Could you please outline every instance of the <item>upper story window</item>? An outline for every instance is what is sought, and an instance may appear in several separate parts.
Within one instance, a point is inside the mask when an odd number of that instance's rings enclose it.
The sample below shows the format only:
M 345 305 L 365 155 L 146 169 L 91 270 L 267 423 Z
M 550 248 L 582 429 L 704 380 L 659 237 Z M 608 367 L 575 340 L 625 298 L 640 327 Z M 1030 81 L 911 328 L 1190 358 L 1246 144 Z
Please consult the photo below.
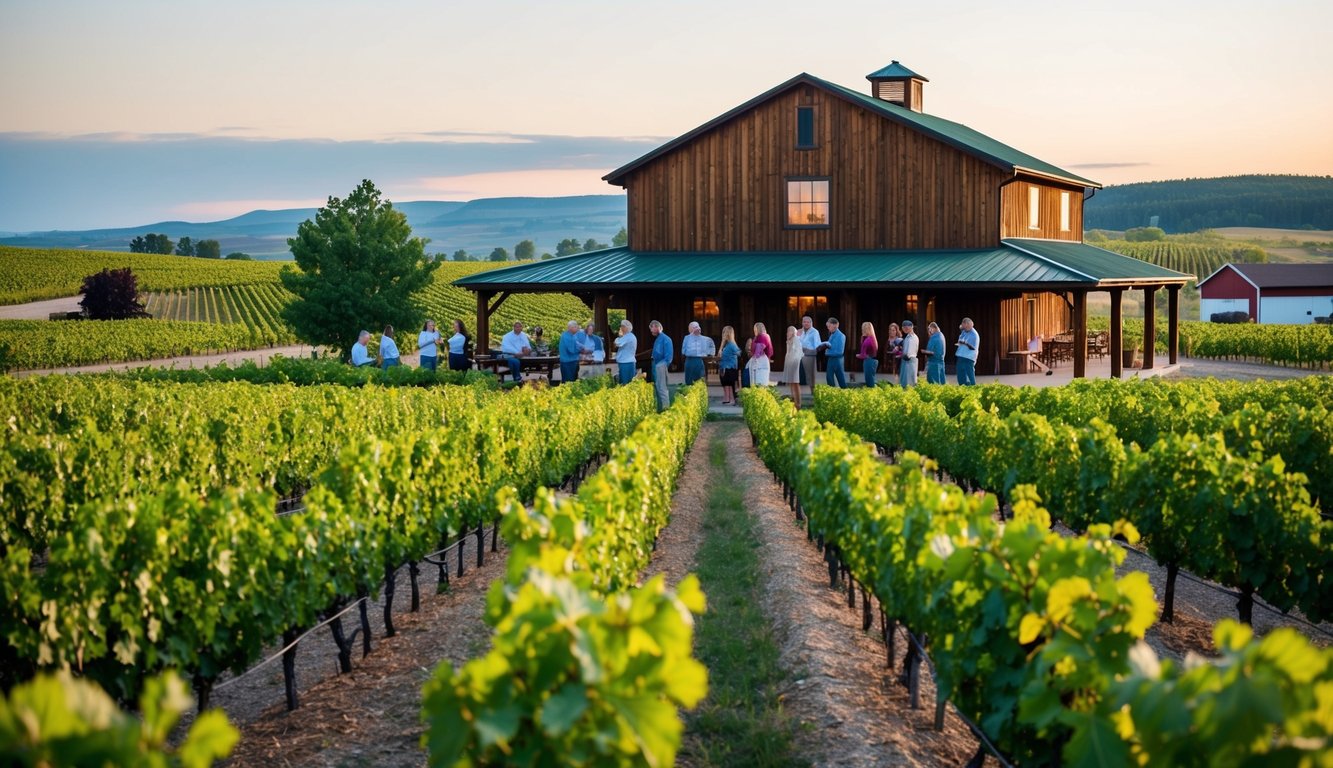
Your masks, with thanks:
M 1030 185 L 1028 199 L 1028 227 L 1031 229 L 1039 229 L 1040 223 L 1040 188 L 1034 185 Z
M 797 107 L 797 128 L 796 149 L 810 149 L 816 147 L 815 136 L 815 108 L 810 106 Z
M 1062 191 L 1060 201 L 1060 217 L 1061 231 L 1065 232 L 1070 231 L 1071 225 L 1071 200 L 1070 193 L 1066 191 Z
M 787 205 L 786 226 L 791 227 L 804 227 L 821 228 L 829 226 L 829 180 L 824 178 L 787 179 Z

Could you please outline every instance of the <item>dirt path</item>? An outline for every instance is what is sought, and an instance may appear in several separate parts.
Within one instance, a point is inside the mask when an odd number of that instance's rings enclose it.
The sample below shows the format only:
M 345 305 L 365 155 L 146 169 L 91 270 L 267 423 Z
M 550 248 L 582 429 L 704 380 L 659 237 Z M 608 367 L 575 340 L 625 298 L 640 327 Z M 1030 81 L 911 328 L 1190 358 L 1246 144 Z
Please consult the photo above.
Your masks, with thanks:
M 823 556 L 808 540 L 783 500 L 780 489 L 753 450 L 748 430 L 738 429 L 731 435 L 727 453 L 736 476 L 745 478 L 745 507 L 761 519 L 765 578 L 765 602 L 779 641 L 783 665 L 791 671 L 792 684 L 783 697 L 785 710 L 804 725 L 796 742 L 815 765 L 864 766 L 957 766 L 966 763 L 976 744 L 964 725 L 950 711 L 943 732 L 933 731 L 935 690 L 924 671 L 921 693 L 922 710 L 911 710 L 907 689 L 897 684 L 885 667 L 886 654 L 875 624 L 870 633 L 862 632 L 859 595 L 855 612 L 847 607 L 845 590 L 830 590 Z
M 699 547 L 703 537 L 703 519 L 707 506 L 708 491 L 712 486 L 712 472 L 709 462 L 709 447 L 718 428 L 717 423 L 705 422 L 688 454 L 673 497 L 671 517 L 668 525 L 659 535 L 656 549 L 643 577 L 644 581 L 659 574 L 665 574 L 668 585 L 672 587 L 694 568 Z
M 281 667 L 258 673 L 260 689 L 239 694 L 224 689 L 217 700 L 234 720 L 251 718 L 229 764 L 239 766 L 339 766 L 343 765 L 420 766 L 426 761 L 419 741 L 424 728 L 420 722 L 421 688 L 441 659 L 459 665 L 481 654 L 489 646 L 490 629 L 483 621 L 488 585 L 503 574 L 506 551 L 501 541 L 499 553 L 487 552 L 485 565 L 477 570 L 472 540 L 465 550 L 467 569 L 461 578 L 452 578 L 450 592 L 435 595 L 435 567 L 422 568 L 422 610 L 417 613 L 395 613 L 396 636 L 384 639 L 381 612 L 372 610 L 371 621 L 376 636 L 371 654 L 363 660 L 354 652 L 352 673 L 335 675 L 332 644 L 325 633 L 316 639 L 324 655 L 307 662 L 323 668 L 324 678 L 313 684 L 299 672 L 301 707 L 290 714 L 283 703 Z M 404 573 L 400 573 L 394 606 L 405 611 L 410 598 Z M 255 695 L 270 705 L 254 713 Z M 353 614 L 349 614 L 348 632 L 356 625 Z
M 49 320 L 49 313 L 60 312 L 75 312 L 80 311 L 81 296 L 68 297 L 18 304 L 0 306 L 0 319 L 24 319 Z
M 1316 375 L 1330 375 L 1330 371 L 1320 371 L 1252 362 L 1217 360 L 1181 357 L 1178 370 L 1166 375 L 1167 379 L 1180 379 L 1213 377 L 1222 380 L 1252 381 L 1257 380 L 1281 380 L 1301 378 Z

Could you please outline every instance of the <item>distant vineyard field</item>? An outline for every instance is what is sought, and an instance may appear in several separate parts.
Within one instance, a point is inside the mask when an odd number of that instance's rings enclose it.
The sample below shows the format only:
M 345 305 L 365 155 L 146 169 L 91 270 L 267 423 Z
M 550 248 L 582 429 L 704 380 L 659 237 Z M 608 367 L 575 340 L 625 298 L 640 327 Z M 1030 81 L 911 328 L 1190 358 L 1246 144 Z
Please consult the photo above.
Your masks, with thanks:
M 140 290 L 150 292 L 209 286 L 245 285 L 278 282 L 278 273 L 286 262 L 235 261 L 206 259 L 170 255 L 142 254 L 66 249 L 40 249 L 0 247 L 0 304 L 15 304 L 77 295 L 83 278 L 102 270 L 129 267 L 138 277 Z
M 1172 239 L 1148 242 L 1130 242 L 1122 240 L 1110 240 L 1093 243 L 1099 247 L 1183 273 L 1190 274 L 1201 280 L 1226 263 L 1252 263 L 1269 261 L 1266 252 L 1258 246 L 1217 238 L 1203 240 L 1192 238 L 1188 240 Z
M 232 323 L 245 325 L 257 334 L 259 338 L 275 338 L 279 344 L 292 343 L 297 339 L 280 315 L 282 309 L 294 296 L 275 282 L 248 285 L 212 286 L 181 289 L 147 294 L 144 298 L 145 308 L 155 319 L 212 323 Z

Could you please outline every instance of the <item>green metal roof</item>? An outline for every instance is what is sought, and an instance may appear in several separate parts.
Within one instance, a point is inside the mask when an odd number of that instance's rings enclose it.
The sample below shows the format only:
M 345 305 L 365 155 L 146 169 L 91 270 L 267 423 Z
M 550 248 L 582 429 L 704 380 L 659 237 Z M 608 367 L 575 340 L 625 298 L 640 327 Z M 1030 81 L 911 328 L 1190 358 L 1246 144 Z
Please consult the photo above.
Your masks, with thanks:
M 1078 186 L 1101 188 L 1099 183 L 1074 174 L 1013 148 L 968 127 L 945 119 L 911 110 L 864 93 L 829 82 L 803 72 L 791 79 L 663 145 L 604 176 L 604 181 L 623 186 L 622 178 L 634 170 L 785 91 L 802 84 L 812 85 L 866 108 L 889 119 L 894 120 L 1008 171 L 1027 172 L 1068 182 Z
M 964 125 L 932 115 L 916 111 L 837 84 L 821 80 L 824 86 L 892 119 L 904 123 L 960 149 L 979 156 L 1008 169 L 1030 171 L 1042 175 L 1069 181 L 1085 187 L 1101 187 L 1099 183 L 1074 174 L 1007 145 Z
M 594 288 L 704 285 L 757 287 L 820 284 L 824 285 L 905 284 L 920 286 L 1048 289 L 1055 286 L 1088 287 L 1105 280 L 1183 280 L 1187 277 L 1135 259 L 1077 243 L 1016 240 L 991 249 L 963 250 L 772 252 L 636 252 L 624 247 L 607 249 L 478 273 L 457 279 L 454 284 L 465 288 L 525 291 L 580 291 Z M 1059 246 L 1060 257 L 1051 256 L 1049 246 Z
M 1021 250 L 1086 275 L 1093 276 L 1103 283 L 1114 283 L 1118 281 L 1147 282 L 1155 281 L 1170 282 L 1183 282 L 1196 276 L 1177 272 L 1145 261 L 1079 242 L 1060 241 L 1039 239 L 1013 238 L 1002 241 L 1004 245 Z
M 916 73 L 902 65 L 895 59 L 890 64 L 868 75 L 867 79 L 873 80 L 877 79 L 900 78 L 916 78 L 928 82 L 928 79 Z

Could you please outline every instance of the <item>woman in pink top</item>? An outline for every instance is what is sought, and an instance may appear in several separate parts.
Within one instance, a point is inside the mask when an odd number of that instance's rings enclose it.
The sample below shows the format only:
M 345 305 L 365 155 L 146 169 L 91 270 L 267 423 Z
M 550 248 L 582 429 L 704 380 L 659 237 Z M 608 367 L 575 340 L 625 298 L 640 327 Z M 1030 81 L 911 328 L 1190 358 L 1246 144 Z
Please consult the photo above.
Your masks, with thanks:
M 771 367 L 771 360 L 774 354 L 773 344 L 763 323 L 755 323 L 753 329 L 754 335 L 753 339 L 752 354 L 747 366 L 750 370 L 750 380 L 752 386 L 768 386 Z
M 865 386 L 870 387 L 876 386 L 875 378 L 878 365 L 878 343 L 872 322 L 863 322 L 861 327 L 862 337 L 860 348 L 856 358 L 863 360 L 863 370 L 865 378 Z

